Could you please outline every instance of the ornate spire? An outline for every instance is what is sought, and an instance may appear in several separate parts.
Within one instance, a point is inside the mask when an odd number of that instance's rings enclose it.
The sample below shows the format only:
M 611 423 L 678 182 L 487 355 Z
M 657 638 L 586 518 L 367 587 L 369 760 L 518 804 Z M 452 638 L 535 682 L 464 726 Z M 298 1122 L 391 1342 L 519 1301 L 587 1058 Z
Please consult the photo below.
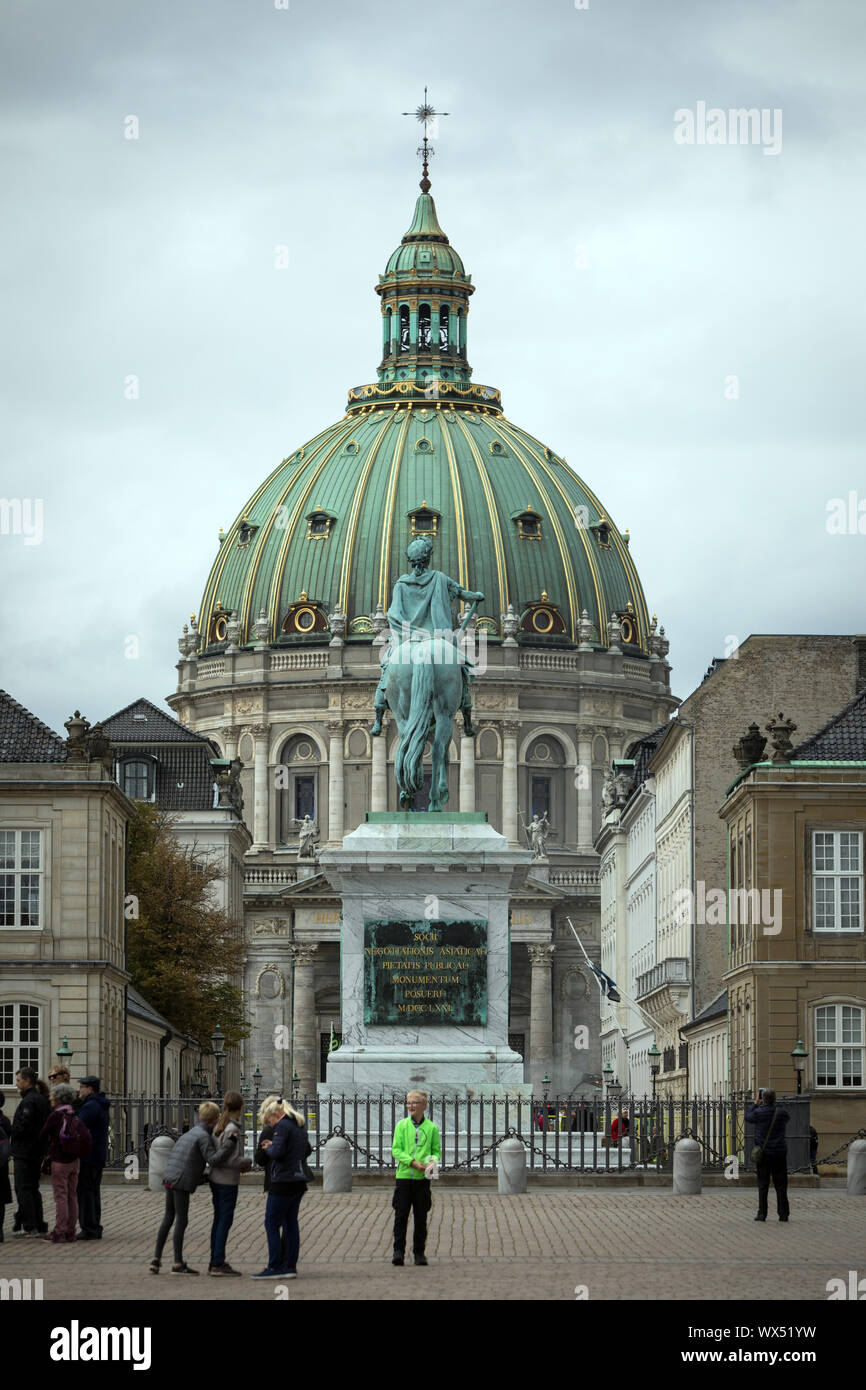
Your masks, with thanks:
M 431 187 L 431 183 L 428 174 L 428 164 L 435 151 L 429 144 L 429 134 L 431 126 L 434 134 L 438 133 L 438 116 L 446 116 L 451 113 L 437 112 L 435 108 L 428 100 L 428 91 L 425 85 L 423 103 L 413 112 L 403 112 L 403 116 L 413 116 L 423 124 L 424 132 L 422 144 L 417 151 L 418 156 L 422 159 L 422 179 L 419 186 L 424 194 L 428 193 Z

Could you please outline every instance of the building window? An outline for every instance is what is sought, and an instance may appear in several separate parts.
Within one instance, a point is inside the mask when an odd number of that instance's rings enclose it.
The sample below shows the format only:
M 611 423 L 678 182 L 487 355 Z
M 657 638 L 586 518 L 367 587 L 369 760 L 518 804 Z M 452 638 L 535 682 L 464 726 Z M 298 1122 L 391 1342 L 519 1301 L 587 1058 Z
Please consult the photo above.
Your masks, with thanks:
M 295 788 L 295 817 L 299 820 L 303 820 L 304 816 L 309 816 L 311 820 L 315 821 L 315 784 L 316 780 L 314 776 L 295 776 L 294 782 Z
M 307 534 L 307 539 L 326 539 L 330 535 L 334 517 L 318 508 L 307 516 L 308 525 Z
M 441 351 L 448 351 L 449 345 L 449 315 L 450 313 L 448 305 L 440 305 L 440 340 L 439 345 Z
M 399 310 L 400 316 L 400 352 L 408 352 L 410 349 L 410 312 L 407 305 L 401 305 Z
M 855 1005 L 832 1004 L 816 1007 L 815 1014 L 816 1087 L 849 1088 L 862 1088 L 864 1083 L 864 1021 L 866 1010 Z
M 147 800 L 151 793 L 151 774 L 152 766 L 148 761 L 140 760 L 130 760 L 123 763 L 121 767 L 121 783 L 123 791 L 131 800 Z
M 41 928 L 41 909 L 43 862 L 42 830 L 1 830 L 0 835 L 0 927 Z
M 513 518 L 517 523 L 519 539 L 532 540 L 542 540 L 542 517 L 532 509 L 527 509 Z
M 530 779 L 531 787 L 531 801 L 530 812 L 532 816 L 546 817 L 550 818 L 551 808 L 551 777 L 532 775 Z
M 419 348 L 429 350 L 431 343 L 431 309 L 429 304 L 424 303 L 419 306 Z
M 40 1068 L 40 1009 L 37 1005 L 13 1003 L 0 1006 L 0 1086 L 14 1086 L 15 1073 L 23 1067 L 32 1067 L 38 1072 Z
M 862 832 L 849 831 L 813 832 L 813 931 L 834 931 L 863 932 Z

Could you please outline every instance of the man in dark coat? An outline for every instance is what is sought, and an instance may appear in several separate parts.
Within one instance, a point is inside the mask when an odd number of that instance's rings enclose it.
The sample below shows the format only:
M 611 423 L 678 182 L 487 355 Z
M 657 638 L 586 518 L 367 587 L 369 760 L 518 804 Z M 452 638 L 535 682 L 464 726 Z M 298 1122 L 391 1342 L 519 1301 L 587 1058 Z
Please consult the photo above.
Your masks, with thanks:
M 39 1184 L 43 1144 L 40 1136 L 49 1112 L 49 1103 L 37 1087 L 37 1073 L 31 1068 L 25 1067 L 16 1072 L 16 1083 L 21 1097 L 12 1120 L 11 1149 L 14 1166 L 14 1181 L 21 1229 L 12 1233 L 21 1236 L 47 1233 Z
M 762 1150 L 761 1158 L 756 1163 L 758 1194 L 758 1213 L 754 1220 L 766 1221 L 768 1207 L 768 1191 L 771 1178 L 775 1189 L 778 1217 L 780 1221 L 787 1222 L 789 1218 L 789 1207 L 787 1191 L 787 1156 L 786 1127 L 791 1115 L 785 1108 L 777 1105 L 775 1090 L 759 1091 L 758 1103 L 746 1112 L 745 1121 L 754 1124 L 754 1144 Z
M 77 1189 L 80 1227 L 78 1240 L 98 1240 L 102 1237 L 101 1210 L 101 1179 L 107 1156 L 107 1141 L 109 1121 L 110 1102 L 101 1091 L 99 1078 L 92 1075 L 84 1078 L 78 1085 L 79 1103 L 78 1116 L 90 1131 L 92 1143 L 90 1154 L 81 1158 Z

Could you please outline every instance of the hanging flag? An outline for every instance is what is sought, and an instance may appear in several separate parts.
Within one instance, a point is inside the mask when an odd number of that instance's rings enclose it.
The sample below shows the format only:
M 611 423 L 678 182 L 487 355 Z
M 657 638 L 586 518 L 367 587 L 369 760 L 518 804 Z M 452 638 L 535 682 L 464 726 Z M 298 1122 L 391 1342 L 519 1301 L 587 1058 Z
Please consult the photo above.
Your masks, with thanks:
M 590 961 L 592 969 L 601 982 L 602 990 L 605 996 L 612 1003 L 621 1002 L 621 998 L 614 980 L 601 970 L 600 966 Z
M 339 1043 L 336 1037 L 335 1033 L 333 1020 L 331 1020 L 330 1033 L 330 1037 L 328 1049 L 328 1055 L 339 1047 Z

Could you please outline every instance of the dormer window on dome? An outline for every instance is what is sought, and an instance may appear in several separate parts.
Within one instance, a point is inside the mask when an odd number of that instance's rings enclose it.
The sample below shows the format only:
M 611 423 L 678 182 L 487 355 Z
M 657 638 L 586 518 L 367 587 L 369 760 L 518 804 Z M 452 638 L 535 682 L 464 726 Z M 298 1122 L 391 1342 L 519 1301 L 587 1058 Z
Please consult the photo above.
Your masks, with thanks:
M 243 548 L 247 546 L 254 535 L 259 528 L 258 524 L 251 524 L 245 514 L 238 529 L 238 537 L 237 544 L 239 548 Z
M 311 512 L 307 514 L 306 519 L 308 524 L 307 531 L 307 539 L 316 540 L 329 539 L 334 523 L 337 517 L 321 508 L 316 508 Z
M 433 446 L 431 440 L 425 437 L 421 437 L 416 441 L 415 448 L 415 452 L 428 453 L 433 452 Z
M 423 501 L 421 506 L 408 514 L 411 522 L 411 536 L 428 535 L 432 537 L 437 536 L 440 517 L 440 513 Z
M 588 529 L 595 534 L 598 545 L 602 548 L 607 549 L 611 548 L 610 532 L 611 530 L 610 524 L 606 521 L 601 521 L 596 523 L 592 523 Z
M 512 518 L 517 525 L 519 538 L 523 540 L 542 540 L 542 516 L 528 507 L 521 512 L 514 514 Z
M 223 607 L 221 602 L 217 600 L 213 612 L 209 637 L 209 641 L 215 643 L 221 643 L 226 641 L 228 636 L 228 623 L 231 613 Z
M 542 591 L 541 602 L 531 603 L 523 614 L 521 621 L 521 630 L 534 635 L 545 636 L 557 636 L 565 634 L 566 627 L 557 605 L 551 602 L 546 591 Z
M 632 603 L 628 602 L 625 610 L 619 611 L 616 615 L 620 623 L 622 642 L 627 645 L 639 645 L 636 615 Z
M 313 635 L 328 630 L 327 617 L 320 604 L 309 599 L 306 591 L 302 590 L 299 600 L 291 604 L 281 627 L 283 633 L 289 635 Z

